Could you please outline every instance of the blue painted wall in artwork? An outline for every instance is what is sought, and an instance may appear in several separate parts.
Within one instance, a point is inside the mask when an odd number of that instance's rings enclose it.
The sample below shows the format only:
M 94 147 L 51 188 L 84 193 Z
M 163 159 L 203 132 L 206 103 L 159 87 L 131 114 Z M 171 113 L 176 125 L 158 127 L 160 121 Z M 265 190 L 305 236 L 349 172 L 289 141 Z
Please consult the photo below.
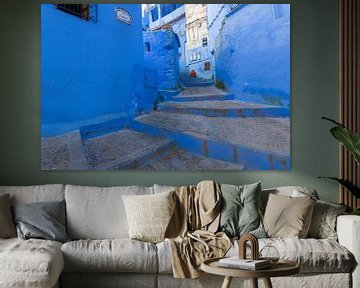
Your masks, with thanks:
M 158 31 L 150 31 L 144 32 L 144 41 L 145 49 L 144 53 L 145 69 L 153 72 L 152 74 L 154 78 L 152 82 L 156 82 L 156 86 L 158 90 L 177 90 L 179 85 L 179 48 L 180 44 L 179 39 L 173 31 L 169 30 L 160 30 Z
M 177 21 L 172 23 L 172 29 L 179 39 L 180 45 L 178 52 L 179 58 L 179 69 L 180 75 L 183 74 L 187 74 L 188 72 L 186 65 L 186 36 L 185 38 L 186 32 L 186 28 L 185 17 L 181 18 Z
M 41 7 L 41 114 L 42 125 L 47 125 L 76 122 L 77 123 L 112 113 L 126 116 L 131 93 L 136 93 L 142 88 L 136 87 L 143 65 L 143 45 L 141 21 L 141 4 L 97 4 L 97 23 L 86 21 L 58 10 L 52 5 L 44 3 Z M 120 7 L 127 10 L 132 18 L 131 26 L 115 20 L 115 7 Z
M 208 4 L 209 22 L 219 13 L 219 20 L 208 29 L 214 50 L 215 72 L 216 80 L 222 81 L 227 89 L 234 93 L 236 98 L 247 101 L 266 103 L 289 107 L 290 99 L 290 4 L 251 4 L 238 6 L 238 9 L 224 8 L 220 11 L 221 5 L 214 5 Z

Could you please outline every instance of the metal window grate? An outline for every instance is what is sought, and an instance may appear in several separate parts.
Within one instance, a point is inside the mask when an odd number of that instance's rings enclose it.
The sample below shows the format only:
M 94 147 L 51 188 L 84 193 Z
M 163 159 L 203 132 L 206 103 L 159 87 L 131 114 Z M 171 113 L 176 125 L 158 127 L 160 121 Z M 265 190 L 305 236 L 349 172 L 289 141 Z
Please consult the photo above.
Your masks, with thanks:
M 208 46 L 208 39 L 209 38 L 205 37 L 203 38 L 202 39 L 202 46 L 204 47 Z
M 96 22 L 97 20 L 97 5 L 95 4 L 55 4 L 56 8 L 64 12 L 72 15 L 87 21 L 91 21 Z
M 205 62 L 204 65 L 204 70 L 206 71 L 210 71 L 211 70 L 211 66 L 210 62 Z

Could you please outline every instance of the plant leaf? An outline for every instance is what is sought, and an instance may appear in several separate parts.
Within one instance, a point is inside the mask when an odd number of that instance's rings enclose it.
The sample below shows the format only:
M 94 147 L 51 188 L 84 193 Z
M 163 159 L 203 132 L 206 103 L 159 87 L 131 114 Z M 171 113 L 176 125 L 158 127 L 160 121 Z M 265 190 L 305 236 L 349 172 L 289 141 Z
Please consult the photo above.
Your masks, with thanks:
M 360 188 L 354 185 L 351 181 L 334 177 L 317 177 L 320 178 L 324 178 L 336 181 L 339 183 L 352 193 L 356 198 L 360 198 Z
M 326 117 L 322 117 L 322 119 L 326 120 L 333 123 L 337 125 L 337 127 L 333 127 L 330 131 L 334 137 L 344 145 L 352 154 L 359 165 L 360 165 L 360 136 L 354 132 L 353 132 L 348 129 L 342 124 L 332 119 Z
M 346 127 L 344 125 L 330 118 L 324 117 L 323 115 L 322 119 L 329 121 L 339 126 L 340 127 Z
M 336 126 L 338 127 L 334 127 L 330 130 L 333 136 L 343 144 L 353 155 L 355 159 L 358 163 L 360 166 L 360 136 L 353 132 L 345 128 L 346 127 Z

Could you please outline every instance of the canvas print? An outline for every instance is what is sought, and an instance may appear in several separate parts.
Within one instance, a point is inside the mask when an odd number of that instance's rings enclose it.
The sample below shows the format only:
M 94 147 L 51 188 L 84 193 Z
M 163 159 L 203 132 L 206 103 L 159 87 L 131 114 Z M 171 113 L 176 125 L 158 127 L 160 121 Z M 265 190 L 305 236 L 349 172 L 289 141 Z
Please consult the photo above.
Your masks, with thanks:
M 290 169 L 290 4 L 41 4 L 41 170 L 285 170 Z

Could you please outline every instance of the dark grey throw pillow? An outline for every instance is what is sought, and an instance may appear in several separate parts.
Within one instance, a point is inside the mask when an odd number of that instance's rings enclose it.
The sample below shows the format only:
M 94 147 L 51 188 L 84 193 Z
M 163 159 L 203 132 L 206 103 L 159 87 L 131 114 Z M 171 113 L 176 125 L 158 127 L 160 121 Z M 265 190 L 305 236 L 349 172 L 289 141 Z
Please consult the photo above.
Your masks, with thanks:
M 266 233 L 263 227 L 261 219 L 260 210 L 261 182 L 240 186 L 224 184 L 221 185 L 222 196 L 223 198 L 220 219 L 219 231 L 225 232 L 230 237 L 239 237 L 244 234 L 252 234 L 258 238 L 266 238 Z
M 14 219 L 16 226 L 18 237 L 24 239 L 36 238 L 64 242 L 70 241 L 70 239 L 67 235 L 65 229 L 65 201 L 50 201 L 48 202 L 37 202 L 26 204 L 17 204 L 12 207 Z

